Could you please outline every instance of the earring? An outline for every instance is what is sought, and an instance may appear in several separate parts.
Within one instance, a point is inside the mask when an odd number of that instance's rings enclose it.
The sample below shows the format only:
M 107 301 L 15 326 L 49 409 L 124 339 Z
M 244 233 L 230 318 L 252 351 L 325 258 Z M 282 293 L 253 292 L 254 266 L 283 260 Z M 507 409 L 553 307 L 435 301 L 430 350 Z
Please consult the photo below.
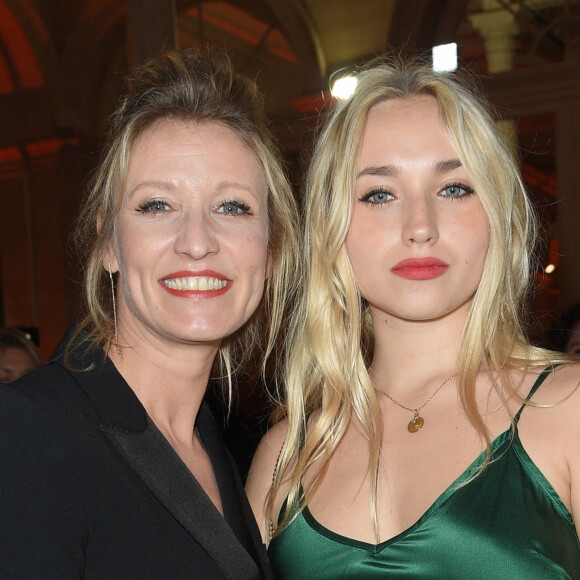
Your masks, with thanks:
M 117 353 L 121 354 L 118 342 L 118 328 L 117 323 L 116 302 L 114 282 L 110 263 L 109 261 L 108 267 L 108 271 L 111 285 L 112 303 L 113 310 L 114 330 L 114 340 Z

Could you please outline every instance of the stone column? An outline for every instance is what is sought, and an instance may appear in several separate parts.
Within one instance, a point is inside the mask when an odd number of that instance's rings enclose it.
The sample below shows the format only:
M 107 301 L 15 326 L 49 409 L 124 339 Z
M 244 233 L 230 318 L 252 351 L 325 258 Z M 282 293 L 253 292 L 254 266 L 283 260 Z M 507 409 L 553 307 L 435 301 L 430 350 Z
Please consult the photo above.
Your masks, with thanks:
M 518 6 L 514 5 L 513 12 L 506 10 L 495 0 L 482 0 L 483 12 L 471 14 L 469 18 L 472 25 L 481 35 L 484 41 L 488 70 L 490 74 L 500 73 L 512 70 L 514 66 L 515 37 L 519 31 L 515 13 Z M 498 128 L 515 151 L 517 150 L 517 122 L 512 119 L 503 119 L 498 121 Z
M 495 0 L 483 0 L 482 5 L 483 11 L 469 15 L 470 21 L 474 29 L 478 31 L 484 40 L 488 69 L 490 73 L 504 72 L 513 68 L 514 58 L 515 37 L 518 33 L 519 29 L 515 14 L 517 4 L 513 7 L 514 12 L 506 10 Z

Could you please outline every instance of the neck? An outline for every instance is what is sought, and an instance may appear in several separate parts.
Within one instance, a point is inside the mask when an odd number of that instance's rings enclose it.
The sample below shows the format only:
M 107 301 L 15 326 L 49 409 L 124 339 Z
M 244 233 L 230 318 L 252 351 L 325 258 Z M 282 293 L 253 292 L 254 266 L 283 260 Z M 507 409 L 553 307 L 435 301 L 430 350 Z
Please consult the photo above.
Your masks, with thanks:
M 458 358 L 465 317 L 451 314 L 441 319 L 426 321 L 411 321 L 392 318 L 373 317 L 373 324 L 375 335 L 375 349 L 370 374 L 377 389 L 387 392 L 396 399 L 417 400 L 427 396 L 445 379 L 458 371 Z
M 119 329 L 119 348 L 111 344 L 108 355 L 127 382 L 159 429 L 166 433 L 171 433 L 176 439 L 191 440 L 196 418 L 204 396 L 213 363 L 219 344 L 190 344 L 160 341 L 153 337 L 134 332 L 129 328 Z

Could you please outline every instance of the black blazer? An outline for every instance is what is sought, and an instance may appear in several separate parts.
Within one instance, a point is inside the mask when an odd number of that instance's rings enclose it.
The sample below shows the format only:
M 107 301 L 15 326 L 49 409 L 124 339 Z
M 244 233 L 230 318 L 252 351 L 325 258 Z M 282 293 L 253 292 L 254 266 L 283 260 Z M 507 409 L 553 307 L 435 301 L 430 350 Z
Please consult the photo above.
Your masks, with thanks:
M 145 412 L 141 403 L 108 358 L 99 349 L 88 354 L 76 350 L 69 362 L 73 369 L 92 369 L 73 372 L 63 362 L 64 339 L 49 364 L 10 385 L 0 385 L 0 578 L 84 579 L 230 579 L 237 580 L 271 578 L 264 548 L 235 467 L 224 446 L 208 406 L 201 406 L 196 425 L 213 465 L 223 505 L 224 517 L 217 511 L 207 495 Z

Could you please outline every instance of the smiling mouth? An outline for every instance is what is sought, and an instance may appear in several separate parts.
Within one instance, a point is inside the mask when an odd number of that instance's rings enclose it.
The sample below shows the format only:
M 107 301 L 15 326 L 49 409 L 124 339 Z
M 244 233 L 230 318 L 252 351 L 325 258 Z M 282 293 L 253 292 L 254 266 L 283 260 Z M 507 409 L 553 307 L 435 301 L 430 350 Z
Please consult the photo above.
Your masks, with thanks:
M 164 278 L 163 283 L 168 289 L 179 291 L 215 291 L 223 289 L 228 283 L 228 281 L 223 279 L 205 276 L 196 276 L 194 277 L 188 277 L 165 279 Z

